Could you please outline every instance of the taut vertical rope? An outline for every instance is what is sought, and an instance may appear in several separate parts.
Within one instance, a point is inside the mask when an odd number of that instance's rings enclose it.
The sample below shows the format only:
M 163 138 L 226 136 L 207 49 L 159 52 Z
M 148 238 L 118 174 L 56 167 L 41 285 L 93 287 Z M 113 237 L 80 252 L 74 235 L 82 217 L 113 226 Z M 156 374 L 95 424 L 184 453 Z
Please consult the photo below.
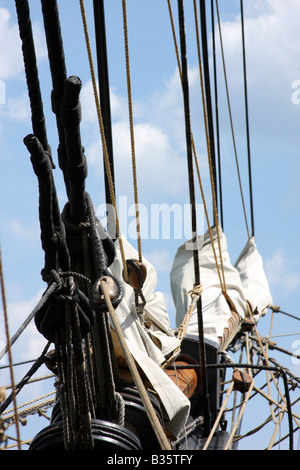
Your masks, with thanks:
M 214 18 L 215 20 L 214 7 L 214 0 L 211 0 L 211 17 L 212 39 L 213 68 L 214 86 L 215 110 L 216 132 L 216 140 L 218 163 L 218 173 L 219 195 L 219 210 L 221 225 L 224 231 L 223 203 L 222 188 L 221 156 L 220 150 L 219 119 L 218 94 L 217 70 L 216 59 L 215 29 Z
M 214 257 L 219 279 L 222 292 L 226 294 L 226 286 L 224 277 L 223 273 L 223 281 L 221 274 L 216 252 L 213 240 L 213 237 L 209 218 L 207 205 L 199 167 L 197 154 L 196 152 L 195 143 L 192 134 L 192 145 L 195 162 L 200 189 L 204 207 L 205 217 L 206 219 L 212 246 Z M 182 85 L 182 73 L 177 42 L 172 11 L 170 0 L 167 0 L 171 25 L 174 44 L 175 50 L 178 66 L 181 83 Z M 199 64 L 201 77 L 202 89 L 202 96 L 204 92 L 203 80 L 202 75 L 201 56 L 200 52 L 200 59 Z M 205 117 L 205 102 L 203 98 L 203 111 Z M 222 259 L 222 254 L 220 251 L 220 255 L 221 261 Z M 208 136 L 206 136 L 206 140 L 208 143 Z M 222 261 L 221 262 L 221 268 L 222 266 Z M 208 132 L 206 129 L 206 133 Z M 209 152 L 209 146 L 208 149 Z
M 249 120 L 248 101 L 247 78 L 246 63 L 245 40 L 244 15 L 243 0 L 240 1 L 241 17 L 242 40 L 243 58 L 244 84 L 245 102 L 245 112 L 246 124 L 247 142 L 248 162 L 249 184 L 250 200 L 251 222 L 252 235 L 253 237 L 255 232 L 254 229 L 254 215 L 253 200 L 252 181 L 251 160 L 250 139 Z
M 201 24 L 201 28 L 202 50 L 203 60 L 204 82 L 205 92 L 206 112 L 208 116 L 208 120 L 207 124 L 210 146 L 210 159 L 211 173 L 212 183 L 215 189 L 217 187 L 216 174 L 215 150 L 214 139 L 214 131 L 212 109 L 210 80 L 208 52 L 207 37 L 206 14 L 205 0 L 200 0 Z M 216 218 L 217 205 L 218 206 L 216 193 L 213 192 L 212 196 L 213 198 L 213 210 Z
M 218 22 L 220 40 L 222 59 L 224 75 L 225 83 L 229 114 L 231 129 L 233 141 L 235 160 L 236 160 L 236 165 L 238 176 L 240 191 L 245 221 L 248 238 L 250 238 L 250 234 L 249 229 L 245 205 L 240 173 L 236 145 L 234 131 L 233 121 L 229 94 L 229 90 L 226 70 L 225 61 L 223 42 L 221 28 L 221 24 L 218 4 L 218 0 L 216 0 L 216 7 Z
M 212 118 L 209 119 L 208 111 L 208 107 L 209 101 L 207 104 L 205 97 L 205 93 L 203 75 L 202 61 L 200 47 L 199 29 L 198 25 L 197 16 L 197 11 L 196 0 L 194 0 L 194 7 L 195 27 L 196 33 L 197 47 L 199 66 L 199 71 L 200 77 L 202 98 L 203 104 L 203 110 L 205 126 L 208 155 L 208 156 L 212 194 L 213 208 L 214 220 L 216 228 L 217 240 L 218 244 L 221 268 L 222 275 L 223 279 L 223 283 L 221 283 L 223 293 L 226 293 L 226 287 L 222 253 L 221 248 L 219 229 L 218 210 L 217 204 L 216 185 L 215 173 L 214 171 L 215 161 L 214 163 L 215 158 L 212 153 L 212 141 L 210 135 L 212 130 L 209 125 L 209 122 Z M 211 245 L 214 245 L 213 240 Z
M 131 82 L 130 71 L 129 49 L 128 34 L 127 17 L 126 6 L 126 0 L 122 0 L 123 17 L 124 39 L 125 47 L 126 69 L 128 96 L 129 117 L 130 131 L 131 144 L 132 164 L 133 177 L 134 195 L 136 215 L 137 235 L 139 261 L 142 262 L 141 236 L 140 229 L 140 215 L 139 211 L 138 188 L 137 180 L 136 163 L 134 132 L 132 102 Z
M 189 88 L 188 80 L 187 59 L 185 32 L 185 24 L 183 0 L 178 0 L 178 10 L 180 34 L 181 56 L 182 78 L 182 83 L 184 103 L 186 138 L 188 169 L 190 200 L 192 216 L 192 229 L 194 245 L 193 253 L 194 259 L 195 286 L 200 286 L 200 275 L 197 226 L 195 200 L 194 173 L 193 168 L 192 137 L 190 119 Z M 208 435 L 210 430 L 211 424 L 207 377 L 205 350 L 203 325 L 202 306 L 202 299 L 200 295 L 197 302 L 198 329 L 199 331 L 199 358 L 201 367 L 204 402 L 204 434 Z

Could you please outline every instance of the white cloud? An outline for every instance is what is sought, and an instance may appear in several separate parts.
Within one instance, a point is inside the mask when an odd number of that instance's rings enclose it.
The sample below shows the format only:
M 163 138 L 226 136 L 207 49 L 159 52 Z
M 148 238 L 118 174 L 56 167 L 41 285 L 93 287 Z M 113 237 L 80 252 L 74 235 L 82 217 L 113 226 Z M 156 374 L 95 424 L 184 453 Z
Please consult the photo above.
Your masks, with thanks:
M 22 55 L 21 44 L 17 22 L 12 20 L 9 10 L 5 8 L 0 8 L 0 60 L 1 66 L 0 75 L 0 79 L 7 80 L 18 75 L 24 68 Z M 33 22 L 32 28 L 34 36 L 37 59 L 43 59 L 46 55 L 46 51 L 44 35 L 41 27 L 39 23 Z
M 15 235 L 19 238 L 21 238 L 26 239 L 31 241 L 35 241 L 39 240 L 40 235 L 40 231 L 39 224 L 37 223 L 32 226 L 26 226 L 22 225 L 20 221 L 16 219 L 15 219 L 10 222 L 10 227 L 14 235 Z
M 139 190 L 141 197 L 141 202 L 148 202 L 144 199 L 158 200 L 169 196 L 176 197 L 181 200 L 183 194 L 187 193 L 187 170 L 185 132 L 182 107 L 183 99 L 177 71 L 165 83 L 162 90 L 157 90 L 153 95 L 133 104 L 134 120 L 134 141 Z M 113 145 L 115 165 L 116 182 L 118 194 L 132 194 L 133 190 L 132 175 L 131 148 L 127 98 L 118 94 L 116 89 L 112 89 L 111 96 Z M 103 170 L 102 157 L 102 146 L 99 136 L 99 125 L 97 119 L 93 94 L 90 81 L 83 88 L 81 99 L 83 118 L 82 122 L 83 140 L 89 165 L 96 166 L 101 174 Z M 197 81 L 199 76 L 194 68 L 190 73 L 193 94 L 198 86 Z M 207 176 L 206 163 L 204 167 L 200 162 L 203 170 Z
M 154 266 L 155 270 L 159 273 L 169 273 L 171 269 L 173 261 L 173 260 L 169 251 L 165 250 L 153 250 L 152 252 L 148 252 L 144 253 L 145 258 Z
M 259 150 L 263 149 L 264 154 L 270 147 L 270 140 L 278 155 L 283 148 L 290 151 L 296 147 L 296 120 L 294 115 L 295 107 L 292 102 L 292 83 L 300 78 L 300 67 L 297 59 L 300 43 L 297 20 L 300 14 L 300 4 L 295 0 L 289 0 L 285 2 L 278 0 L 265 0 L 263 1 L 247 2 L 245 14 L 245 26 L 247 69 L 250 127 L 250 134 L 252 138 L 252 147 Z M 244 100 L 242 54 L 241 30 L 240 17 L 236 16 L 232 19 L 222 21 L 222 28 L 224 47 L 235 132 L 245 140 L 245 123 Z M 219 80 L 220 116 L 222 120 L 221 132 L 223 133 L 224 125 L 229 123 L 220 54 L 219 49 L 217 55 L 219 62 Z M 238 153 L 242 152 L 238 142 Z M 222 16 L 222 6 L 220 10 Z M 218 30 L 216 36 L 218 40 Z
M 27 93 L 24 93 L 20 96 L 7 96 L 6 99 L 5 105 L 0 107 L 1 117 L 5 117 L 5 119 L 11 122 L 19 122 L 26 121 L 30 119 L 30 113 L 29 102 Z
M 266 260 L 265 264 L 265 268 L 266 274 L 272 290 L 272 288 L 277 291 L 279 290 L 280 294 L 289 294 L 299 289 L 300 285 L 300 273 L 296 271 L 292 265 L 292 261 L 280 250 L 279 250 L 274 253 L 272 257 Z
M 14 358 L 17 355 L 24 360 L 34 359 L 40 355 L 46 341 L 44 338 L 37 330 L 33 319 L 12 347 L 12 354 Z M 8 302 L 7 307 L 9 328 L 10 338 L 14 335 L 18 329 L 24 322 L 36 306 L 41 298 L 44 290 L 40 290 L 35 296 L 29 299 L 17 301 L 18 302 Z M 3 326 L 1 328 L 1 345 L 6 344 L 6 339 Z M 3 320 L 3 314 L 1 317 L 1 323 Z
M 0 8 L 0 59 L 1 65 L 0 78 L 5 80 L 13 76 L 21 71 L 23 67 L 22 56 L 20 45 L 19 33 L 17 24 L 12 23 L 10 14 L 8 10 L 4 8 Z
M 174 148 L 164 130 L 149 122 L 143 122 L 135 125 L 134 133 L 136 162 L 138 179 L 139 191 L 142 195 L 151 194 L 152 200 L 159 194 L 164 195 L 180 192 L 185 183 L 184 177 L 186 169 L 186 162 Z M 120 192 L 125 193 L 132 193 L 132 173 L 130 141 L 130 137 L 128 123 L 121 121 L 114 125 L 113 129 L 114 135 L 114 146 L 116 161 L 116 173 L 119 178 L 117 182 Z
M 265 84 L 266 80 L 271 86 L 276 82 L 278 77 L 284 75 L 290 76 L 291 71 L 295 70 L 296 63 L 295 58 L 300 45 L 300 38 L 298 32 L 298 24 L 297 20 L 300 13 L 300 3 L 296 0 L 291 0 L 284 2 L 280 0 L 263 0 L 265 1 L 248 2 L 246 10 L 245 21 L 246 51 L 247 55 L 249 79 L 259 82 L 262 78 Z M 235 67 L 235 72 L 239 72 L 238 76 L 239 82 L 242 71 L 241 63 L 240 63 L 242 51 L 240 16 L 231 21 L 222 21 L 222 30 L 226 60 Z M 271 73 L 266 77 L 266 71 Z

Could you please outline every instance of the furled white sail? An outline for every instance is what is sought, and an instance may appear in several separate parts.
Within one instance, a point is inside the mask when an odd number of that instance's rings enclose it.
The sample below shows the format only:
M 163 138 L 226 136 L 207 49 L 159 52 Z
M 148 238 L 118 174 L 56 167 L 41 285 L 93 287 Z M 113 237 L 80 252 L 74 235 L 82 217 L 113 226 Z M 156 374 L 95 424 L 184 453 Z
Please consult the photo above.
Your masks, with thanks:
M 143 292 L 146 302 L 142 321 L 136 311 L 134 291 L 129 285 L 123 282 L 124 296 L 122 301 L 116 310 L 118 319 L 128 346 L 134 358 L 157 393 L 163 405 L 169 421 L 167 426 L 170 432 L 176 436 L 185 424 L 190 411 L 190 402 L 160 367 L 167 357 L 178 348 L 179 342 L 170 326 L 169 318 L 162 293 L 155 291 L 157 283 L 157 277 L 155 269 L 146 259 L 142 260 L 147 269 L 147 276 L 143 288 Z M 116 258 L 110 268 L 112 273 L 119 279 L 123 279 L 123 265 L 118 242 L 116 242 Z M 123 243 L 126 259 L 138 259 L 138 252 L 123 237 Z
M 253 237 L 248 242 L 234 267 L 231 263 L 227 248 L 226 238 L 221 228 L 218 229 L 221 250 L 222 266 L 226 284 L 226 296 L 222 291 L 211 240 L 209 232 L 198 238 L 200 271 L 201 283 L 203 287 L 202 300 L 202 309 L 205 338 L 218 344 L 224 350 L 240 327 L 247 313 L 247 302 L 256 316 L 263 314 L 268 306 L 272 304 L 272 299 L 260 256 Z M 177 349 L 180 343 L 170 326 L 169 318 L 162 293 L 156 292 L 157 278 L 155 269 L 147 260 L 143 259 L 147 272 L 147 277 L 143 287 L 143 292 L 146 302 L 142 321 L 136 311 L 134 290 L 123 281 L 124 297 L 116 311 L 125 339 L 134 358 L 158 395 L 169 419 L 167 428 L 176 436 L 188 418 L 190 406 L 189 400 L 185 396 L 160 367 L 168 356 Z M 179 247 L 171 271 L 171 287 L 176 309 L 176 322 L 178 326 L 182 323 L 191 301 L 189 293 L 194 288 L 194 262 L 191 240 Z M 116 242 L 116 258 L 110 268 L 112 273 L 119 279 L 123 279 L 123 265 L 118 242 Z M 196 308 L 188 325 L 187 335 L 196 338 L 198 334 L 198 324 Z M 138 253 L 125 238 L 123 242 L 126 259 L 138 259 Z M 220 254 L 216 228 L 214 226 L 212 233 L 214 247 L 220 266 Z
M 255 312 L 261 315 L 272 302 L 269 288 L 263 268 L 262 260 L 258 252 L 253 238 L 249 240 L 235 266 L 231 263 L 227 248 L 227 244 L 225 235 L 219 226 L 218 232 L 214 226 L 212 232 L 212 242 L 209 232 L 198 238 L 200 273 L 200 278 L 203 289 L 202 300 L 202 312 L 205 338 L 215 342 L 223 348 L 227 346 L 232 337 L 238 330 L 247 313 L 247 301 Z M 173 297 L 176 308 L 176 319 L 177 327 L 181 324 L 191 302 L 191 298 L 187 293 L 193 289 L 194 283 L 194 264 L 193 253 L 190 240 L 179 247 L 172 266 L 171 275 L 171 285 Z M 198 332 L 198 324 L 196 307 L 188 327 L 187 334 L 197 338 Z M 221 288 L 220 278 L 217 269 L 213 247 L 214 245 L 221 276 L 224 272 L 226 292 L 234 306 L 229 302 Z M 220 242 L 223 272 L 221 268 L 218 233 Z M 234 329 L 229 336 L 228 332 L 229 328 Z
M 258 319 L 259 316 L 263 316 L 269 307 L 273 305 L 272 297 L 263 266 L 263 261 L 256 245 L 254 237 L 251 237 L 248 241 L 244 249 L 235 264 L 235 266 L 239 272 L 245 297 L 249 303 L 255 319 Z

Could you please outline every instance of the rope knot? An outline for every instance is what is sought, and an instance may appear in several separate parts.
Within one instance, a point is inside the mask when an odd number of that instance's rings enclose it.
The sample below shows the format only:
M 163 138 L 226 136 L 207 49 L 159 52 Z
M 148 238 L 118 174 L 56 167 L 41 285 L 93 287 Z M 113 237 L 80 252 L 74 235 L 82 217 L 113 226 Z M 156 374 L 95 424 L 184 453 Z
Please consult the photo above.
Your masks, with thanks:
M 280 306 L 273 306 L 270 308 L 274 311 L 272 312 L 278 313 L 280 310 Z
M 193 300 L 197 296 L 199 299 L 203 292 L 203 288 L 202 284 L 200 284 L 196 286 L 195 285 L 193 289 L 186 293 L 187 297 L 189 294 Z
M 90 307 L 88 298 L 77 287 L 73 276 L 69 273 L 52 270 L 48 273 L 44 270 L 42 272 L 44 280 L 47 280 L 49 286 L 48 291 L 53 284 L 55 284 L 55 288 L 45 302 L 37 312 L 35 316 L 35 323 L 38 330 L 47 339 L 53 343 L 55 340 L 55 333 L 57 329 L 65 326 L 67 308 L 72 304 L 72 311 L 76 311 L 79 319 L 80 329 L 83 338 L 88 333 L 93 325 L 95 313 Z
M 42 275 L 42 279 L 47 283 L 49 287 L 54 283 L 56 284 L 55 291 L 55 292 L 59 292 L 61 289 L 63 284 L 63 280 L 60 273 L 54 269 L 53 269 L 49 272 L 47 272 L 44 268 L 41 273 Z

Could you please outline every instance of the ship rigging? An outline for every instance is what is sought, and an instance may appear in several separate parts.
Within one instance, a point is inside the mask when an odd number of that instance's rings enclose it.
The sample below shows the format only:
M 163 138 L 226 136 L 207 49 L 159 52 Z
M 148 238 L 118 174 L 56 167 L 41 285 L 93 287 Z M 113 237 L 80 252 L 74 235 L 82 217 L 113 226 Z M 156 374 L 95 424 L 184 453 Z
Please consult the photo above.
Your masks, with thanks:
M 92 199 L 86 189 L 87 163 L 80 130 L 82 119 L 80 97 L 82 82 L 78 76 L 68 76 L 57 0 L 41 0 L 42 12 L 52 84 L 51 105 L 56 120 L 58 139 L 57 162 L 63 177 L 68 201 L 61 212 L 55 182 L 56 162 L 48 138 L 28 0 L 15 0 L 31 113 L 32 132 L 24 138 L 39 188 L 39 217 L 44 263 L 41 279 L 48 285 L 37 305 L 14 335 L 9 335 L 4 282 L 5 270 L 1 264 L 2 297 L 8 343 L 0 354 L 1 358 L 8 354 L 11 385 L 3 384 L 0 408 L 2 449 L 27 447 L 31 450 L 168 450 L 237 449 L 242 440 L 272 425 L 268 449 L 287 440 L 289 449 L 294 449 L 294 434 L 299 431 L 299 417 L 294 410 L 298 402 L 299 378 L 270 355 L 271 350 L 292 356 L 272 339 L 274 317 L 287 313 L 274 304 L 255 241 L 254 210 L 247 79 L 245 30 L 243 0 L 240 4 L 242 57 L 250 212 L 249 224 L 236 145 L 218 1 L 208 1 L 193 2 L 205 142 L 208 163 L 211 201 L 206 200 L 192 120 L 184 0 L 177 0 L 176 9 L 170 0 L 166 1 L 182 93 L 186 155 L 186 183 L 191 211 L 191 231 L 194 237 L 177 248 L 170 276 L 177 321 L 176 328 L 171 328 L 163 298 L 156 290 L 155 267 L 144 257 L 142 245 L 138 175 L 133 107 L 129 36 L 126 0 L 122 0 L 122 9 L 132 174 L 137 240 L 136 249 L 122 236 L 116 196 L 118 188 L 115 172 L 104 0 L 94 0 L 93 9 L 98 77 L 97 81 L 88 20 L 83 0 L 79 2 L 102 149 L 106 206 L 114 208 L 113 216 L 104 228 L 96 215 Z M 216 47 L 217 30 L 240 194 L 247 235 L 246 244 L 236 263 L 232 265 L 227 251 L 225 211 L 223 197 Z M 20 366 L 12 361 L 11 350 L 33 318 L 38 331 L 47 341 L 46 345 L 19 383 L 14 382 L 13 369 Z M 19 407 L 16 400 L 21 390 L 33 380 L 40 367 L 46 365 L 56 389 Z M 244 433 L 241 425 L 246 408 L 259 398 L 265 401 L 269 414 L 263 421 Z M 22 442 L 20 428 L 33 413 L 45 417 L 50 423 L 28 441 Z M 198 188 L 203 205 L 207 231 L 200 235 L 196 211 Z M 263 338 L 257 329 L 268 314 L 272 317 L 269 335 Z M 209 2 L 212 31 L 212 68 L 209 59 L 207 8 Z M 285 435 L 277 437 L 284 421 L 288 424 Z M 174 10 L 178 18 L 178 29 L 175 25 Z M 13 427 L 16 431 L 16 437 L 9 433 Z

